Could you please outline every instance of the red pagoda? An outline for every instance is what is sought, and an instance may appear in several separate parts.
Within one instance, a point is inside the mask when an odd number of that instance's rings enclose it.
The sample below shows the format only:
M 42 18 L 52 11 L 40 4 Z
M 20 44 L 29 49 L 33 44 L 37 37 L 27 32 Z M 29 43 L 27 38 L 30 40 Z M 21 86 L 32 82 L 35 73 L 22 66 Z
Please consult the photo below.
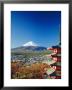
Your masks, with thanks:
M 55 64 L 53 65 L 52 66 L 56 65 L 54 66 L 56 66 L 56 72 L 55 70 L 56 74 L 56 79 L 61 79 L 61 47 L 59 46 L 54 46 L 52 47 L 55 54 L 53 55 L 51 55 L 54 61 L 55 58 L 57 60 Z

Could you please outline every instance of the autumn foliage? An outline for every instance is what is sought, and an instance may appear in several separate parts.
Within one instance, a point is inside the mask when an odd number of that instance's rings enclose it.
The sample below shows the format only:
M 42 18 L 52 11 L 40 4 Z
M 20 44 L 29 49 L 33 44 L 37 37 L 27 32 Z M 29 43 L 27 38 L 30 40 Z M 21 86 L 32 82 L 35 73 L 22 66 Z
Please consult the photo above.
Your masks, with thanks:
M 51 67 L 47 64 L 43 63 L 34 63 L 30 65 L 25 65 L 21 62 L 11 62 L 11 78 L 13 79 L 17 79 L 15 78 L 20 79 L 29 79 L 34 78 L 35 79 L 44 78 L 44 75 L 46 75 L 46 70 Z

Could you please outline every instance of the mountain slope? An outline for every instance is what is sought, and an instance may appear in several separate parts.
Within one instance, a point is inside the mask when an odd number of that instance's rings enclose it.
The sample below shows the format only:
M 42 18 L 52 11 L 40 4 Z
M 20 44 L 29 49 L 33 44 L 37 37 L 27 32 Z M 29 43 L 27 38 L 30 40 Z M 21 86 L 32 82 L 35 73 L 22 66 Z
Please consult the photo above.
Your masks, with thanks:
M 39 46 L 35 43 L 32 41 L 30 41 L 26 43 L 22 46 L 15 48 L 11 49 L 12 52 L 27 52 L 36 51 L 40 51 L 47 50 L 47 48 L 45 47 Z
M 40 51 L 47 50 L 47 48 L 38 46 L 23 46 L 15 48 L 14 49 L 13 47 L 12 52 L 25 52 L 36 51 Z

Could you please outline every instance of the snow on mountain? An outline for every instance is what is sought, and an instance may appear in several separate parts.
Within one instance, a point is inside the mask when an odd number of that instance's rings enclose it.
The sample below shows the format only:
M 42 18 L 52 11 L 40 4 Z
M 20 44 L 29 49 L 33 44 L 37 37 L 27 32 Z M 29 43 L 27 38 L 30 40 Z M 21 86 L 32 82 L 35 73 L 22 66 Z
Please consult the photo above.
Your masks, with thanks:
M 26 43 L 22 46 L 39 46 L 37 44 L 32 41 L 30 41 Z
M 23 52 L 25 53 L 27 52 L 38 51 L 43 51 L 48 49 L 45 47 L 40 46 L 33 42 L 34 41 L 30 41 L 28 42 L 23 45 L 19 47 L 14 48 L 10 51 L 14 52 L 18 53 L 16 52 L 20 53 L 18 52 L 22 53 L 20 52 L 24 53 Z

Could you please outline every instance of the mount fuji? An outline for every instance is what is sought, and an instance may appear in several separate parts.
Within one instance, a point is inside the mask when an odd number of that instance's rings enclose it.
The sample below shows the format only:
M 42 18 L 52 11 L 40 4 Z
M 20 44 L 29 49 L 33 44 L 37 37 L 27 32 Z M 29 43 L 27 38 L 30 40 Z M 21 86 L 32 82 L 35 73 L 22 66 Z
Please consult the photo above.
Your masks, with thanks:
M 10 50 L 13 52 L 22 52 L 26 53 L 26 52 L 39 51 L 43 51 L 48 49 L 45 47 L 40 46 L 33 42 L 34 41 L 30 41 L 26 43 L 19 47 L 13 48 Z
M 30 41 L 26 43 L 22 46 L 39 46 L 37 44 L 32 41 Z

